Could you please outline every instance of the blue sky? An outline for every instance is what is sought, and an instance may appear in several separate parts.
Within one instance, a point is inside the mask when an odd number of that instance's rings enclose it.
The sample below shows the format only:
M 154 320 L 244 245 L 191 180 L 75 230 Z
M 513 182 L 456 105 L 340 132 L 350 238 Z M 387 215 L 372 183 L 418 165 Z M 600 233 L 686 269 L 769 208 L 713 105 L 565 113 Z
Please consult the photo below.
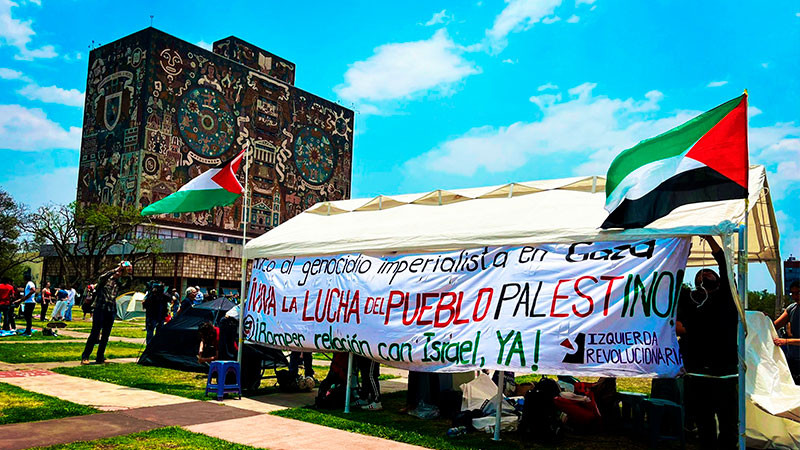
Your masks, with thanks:
M 220 2 L 112 2 L 61 0 L 0 0 L 0 158 L 11 163 L 0 165 L 0 186 L 30 205 L 74 200 L 88 52 L 91 43 L 107 43 L 148 26 L 153 14 L 155 27 L 203 47 L 231 34 L 297 63 L 296 86 L 356 109 L 353 196 L 423 191 L 441 187 L 453 188 L 578 175 L 604 174 L 609 162 L 620 151 L 738 95 L 747 87 L 750 95 L 750 161 L 767 166 L 782 236 L 782 254 L 800 254 L 800 6 L 797 2 L 542 0 L 495 0 L 444 2 L 309 2 L 300 7 L 290 2 Z M 769 288 L 765 271 L 758 268 L 751 282 L 755 288 Z

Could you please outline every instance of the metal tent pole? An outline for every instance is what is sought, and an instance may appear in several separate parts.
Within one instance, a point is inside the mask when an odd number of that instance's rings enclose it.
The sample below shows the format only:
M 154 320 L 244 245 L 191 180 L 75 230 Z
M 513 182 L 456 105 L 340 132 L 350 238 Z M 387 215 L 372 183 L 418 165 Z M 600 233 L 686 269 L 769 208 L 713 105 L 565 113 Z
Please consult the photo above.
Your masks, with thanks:
M 503 392 L 504 384 L 505 380 L 505 376 L 504 372 L 498 370 L 497 394 L 495 424 L 493 440 L 498 442 L 500 439 L 500 430 L 502 410 Z
M 346 387 L 345 402 L 344 413 L 350 413 L 351 388 L 351 384 L 353 364 L 353 353 L 348 353 L 348 363 L 347 374 Z
M 239 300 L 239 318 L 237 362 L 241 365 L 242 360 L 244 340 L 243 329 L 244 320 L 246 308 L 246 301 L 247 297 L 245 293 L 247 272 L 247 259 L 245 253 L 245 247 L 247 239 L 247 231 L 249 223 L 249 218 L 247 214 L 247 210 L 249 197 L 249 176 L 250 156 L 249 147 L 245 151 L 245 182 L 243 196 L 242 213 L 243 235 L 242 243 L 241 280 Z
M 737 347 L 738 359 L 738 393 L 739 415 L 738 419 L 739 443 L 739 448 L 743 450 L 746 448 L 746 378 L 745 374 L 746 370 L 745 341 L 745 317 L 739 315 Z M 748 257 L 747 232 L 748 212 L 746 206 L 744 224 L 739 227 L 738 236 L 738 285 L 739 297 L 743 310 L 747 310 L 748 302 Z

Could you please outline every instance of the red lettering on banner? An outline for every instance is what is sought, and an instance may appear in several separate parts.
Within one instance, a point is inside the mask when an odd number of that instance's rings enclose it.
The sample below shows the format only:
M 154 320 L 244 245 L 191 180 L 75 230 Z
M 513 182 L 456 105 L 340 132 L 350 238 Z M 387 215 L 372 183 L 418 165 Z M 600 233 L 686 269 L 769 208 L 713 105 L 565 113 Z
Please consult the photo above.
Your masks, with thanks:
M 410 320 L 407 319 L 407 314 L 409 309 L 409 305 L 410 293 L 405 293 L 404 298 L 404 306 L 403 310 L 402 319 L 403 324 L 407 326 L 412 324 L 416 320 L 417 314 L 419 310 L 420 299 L 420 295 L 418 293 L 415 297 L 415 305 L 413 314 Z
M 425 293 L 417 295 L 421 298 L 419 309 L 419 313 L 417 323 L 419 325 L 429 325 L 433 323 L 433 320 L 423 320 L 423 316 L 426 311 L 434 309 L 432 305 L 427 305 L 427 300 L 430 298 L 436 298 L 440 295 L 437 293 Z
M 574 314 L 579 317 L 584 318 L 591 314 L 594 308 L 594 301 L 592 297 L 581 292 L 579 287 L 579 283 L 583 280 L 592 280 L 595 284 L 598 283 L 598 280 L 592 276 L 583 276 L 578 278 L 575 282 L 574 288 L 576 293 L 581 297 L 587 300 L 589 304 L 588 310 L 584 313 L 579 312 L 573 303 L 572 308 Z
M 464 295 L 463 291 L 458 293 L 458 300 L 454 316 L 453 324 L 456 325 L 465 324 L 469 322 L 469 319 L 458 319 L 461 311 L 461 307 Z
M 476 322 L 482 321 L 488 313 L 491 304 L 493 293 L 493 288 L 483 288 L 479 290 L 473 313 L 473 320 Z M 478 317 L 478 312 L 481 301 L 482 296 L 488 293 L 488 299 L 482 316 Z
M 564 313 L 555 313 L 556 305 L 556 301 L 559 299 L 566 299 L 569 297 L 566 295 L 558 295 L 558 290 L 561 284 L 565 282 L 571 281 L 573 279 L 563 279 L 559 280 L 555 288 L 553 297 L 551 305 L 551 309 L 550 316 L 553 317 L 568 317 L 568 314 Z
M 391 309 L 398 308 L 403 305 L 404 295 L 403 291 L 392 290 L 389 295 L 387 308 L 385 316 L 385 320 L 384 324 L 388 324 L 390 319 Z M 392 299 L 397 296 L 401 297 L 397 303 L 393 303 Z
M 454 319 L 456 312 L 456 308 L 455 306 L 458 302 L 458 296 L 452 292 L 443 292 L 437 305 L 435 314 L 434 327 L 437 328 L 441 328 L 450 324 Z M 440 314 L 444 311 L 449 311 L 448 319 L 444 322 L 440 321 Z M 445 297 L 452 297 L 451 302 L 445 302 Z

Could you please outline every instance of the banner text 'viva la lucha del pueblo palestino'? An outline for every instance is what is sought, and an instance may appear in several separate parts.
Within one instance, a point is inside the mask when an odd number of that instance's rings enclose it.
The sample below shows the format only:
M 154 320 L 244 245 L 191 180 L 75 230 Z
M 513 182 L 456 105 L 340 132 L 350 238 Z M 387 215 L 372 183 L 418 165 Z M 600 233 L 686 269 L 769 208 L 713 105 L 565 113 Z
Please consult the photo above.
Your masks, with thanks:
M 394 255 L 379 257 L 353 253 L 333 256 L 254 260 L 244 321 L 245 340 L 285 349 L 313 351 L 346 351 L 392 365 L 417 371 L 453 372 L 484 368 L 521 372 L 608 376 L 677 376 L 682 366 L 674 330 L 674 320 L 690 244 L 684 237 L 623 242 L 582 243 L 529 246 L 488 247 L 449 252 Z

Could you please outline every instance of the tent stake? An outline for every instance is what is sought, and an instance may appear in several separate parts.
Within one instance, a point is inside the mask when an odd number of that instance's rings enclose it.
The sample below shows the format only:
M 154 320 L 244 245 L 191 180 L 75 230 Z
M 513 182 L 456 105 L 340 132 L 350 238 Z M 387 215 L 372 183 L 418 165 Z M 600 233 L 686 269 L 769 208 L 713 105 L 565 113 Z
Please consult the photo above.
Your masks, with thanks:
M 500 441 L 500 430 L 502 409 L 503 393 L 503 389 L 505 380 L 505 376 L 504 372 L 497 370 L 498 377 L 497 388 L 496 412 L 494 433 L 493 440 L 496 441 Z
M 344 413 L 350 413 L 351 393 L 351 381 L 352 375 L 353 357 L 353 353 L 348 353 L 348 363 L 347 374 L 346 387 L 345 402 Z

